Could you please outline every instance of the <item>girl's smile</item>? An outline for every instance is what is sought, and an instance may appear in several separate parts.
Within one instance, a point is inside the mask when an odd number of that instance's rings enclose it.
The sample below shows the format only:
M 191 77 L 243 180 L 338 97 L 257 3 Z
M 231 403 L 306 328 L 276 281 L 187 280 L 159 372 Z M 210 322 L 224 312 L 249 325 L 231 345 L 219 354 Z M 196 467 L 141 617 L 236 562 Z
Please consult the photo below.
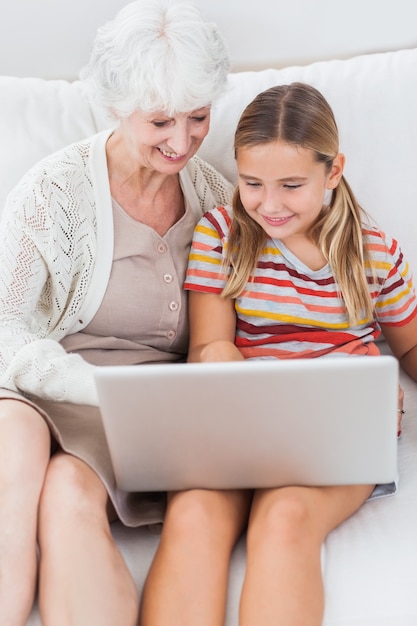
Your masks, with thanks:
M 266 215 L 262 215 L 264 221 L 268 224 L 273 227 L 278 226 L 282 226 L 288 223 L 294 216 L 295 215 L 290 215 L 286 217 L 273 217 Z

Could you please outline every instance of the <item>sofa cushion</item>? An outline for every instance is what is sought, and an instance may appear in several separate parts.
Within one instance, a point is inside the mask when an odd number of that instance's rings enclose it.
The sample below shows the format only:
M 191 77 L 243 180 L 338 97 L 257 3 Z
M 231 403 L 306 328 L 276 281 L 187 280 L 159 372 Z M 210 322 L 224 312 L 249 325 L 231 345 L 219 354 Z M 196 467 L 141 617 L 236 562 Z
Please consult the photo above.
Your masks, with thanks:
M 98 126 L 104 127 L 104 120 L 99 122 L 94 111 L 90 106 L 83 85 L 79 81 L 72 83 L 62 80 L 47 80 L 35 78 L 21 78 L 2 76 L 0 80 L 0 170 L 1 174 L 0 185 L 0 212 L 7 194 L 29 167 L 45 156 L 73 142 L 97 132 Z

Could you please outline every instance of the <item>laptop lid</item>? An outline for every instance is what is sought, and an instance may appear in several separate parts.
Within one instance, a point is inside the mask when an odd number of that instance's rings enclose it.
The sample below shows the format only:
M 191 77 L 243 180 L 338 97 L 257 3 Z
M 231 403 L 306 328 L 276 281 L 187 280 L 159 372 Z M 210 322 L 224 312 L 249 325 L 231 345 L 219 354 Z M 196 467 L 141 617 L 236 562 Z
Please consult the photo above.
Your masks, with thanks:
M 397 476 L 398 361 L 392 356 L 278 360 L 248 360 L 240 362 L 167 364 L 128 366 L 110 366 L 97 368 L 96 381 L 103 422 L 118 487 L 128 491 L 152 491 L 196 488 L 261 488 L 294 485 L 374 484 L 392 482 Z

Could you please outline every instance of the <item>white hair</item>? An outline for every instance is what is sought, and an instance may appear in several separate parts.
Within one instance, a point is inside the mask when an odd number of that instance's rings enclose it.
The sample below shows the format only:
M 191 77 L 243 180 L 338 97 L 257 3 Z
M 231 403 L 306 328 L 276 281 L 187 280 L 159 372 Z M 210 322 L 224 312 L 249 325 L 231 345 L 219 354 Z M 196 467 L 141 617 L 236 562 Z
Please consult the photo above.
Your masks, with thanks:
M 206 20 L 195 5 L 189 0 L 137 0 L 127 5 L 117 13 L 114 19 L 98 29 L 89 63 L 80 73 L 80 77 L 86 84 L 93 98 L 103 106 L 107 113 L 116 118 L 126 117 L 138 110 L 145 112 L 163 111 L 171 115 L 176 112 L 188 112 L 210 104 L 223 92 L 230 65 L 227 47 L 216 25 Z

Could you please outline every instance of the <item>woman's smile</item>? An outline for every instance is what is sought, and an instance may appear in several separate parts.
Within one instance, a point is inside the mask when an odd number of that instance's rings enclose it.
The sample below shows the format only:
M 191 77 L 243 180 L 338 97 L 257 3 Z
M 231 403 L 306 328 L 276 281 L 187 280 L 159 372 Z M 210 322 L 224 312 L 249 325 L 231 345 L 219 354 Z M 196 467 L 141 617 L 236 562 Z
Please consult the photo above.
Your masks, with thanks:
M 186 155 L 179 155 L 175 152 L 174 152 L 157 147 L 157 149 L 163 157 L 171 162 L 177 162 L 182 160 L 186 158 L 188 156 Z

